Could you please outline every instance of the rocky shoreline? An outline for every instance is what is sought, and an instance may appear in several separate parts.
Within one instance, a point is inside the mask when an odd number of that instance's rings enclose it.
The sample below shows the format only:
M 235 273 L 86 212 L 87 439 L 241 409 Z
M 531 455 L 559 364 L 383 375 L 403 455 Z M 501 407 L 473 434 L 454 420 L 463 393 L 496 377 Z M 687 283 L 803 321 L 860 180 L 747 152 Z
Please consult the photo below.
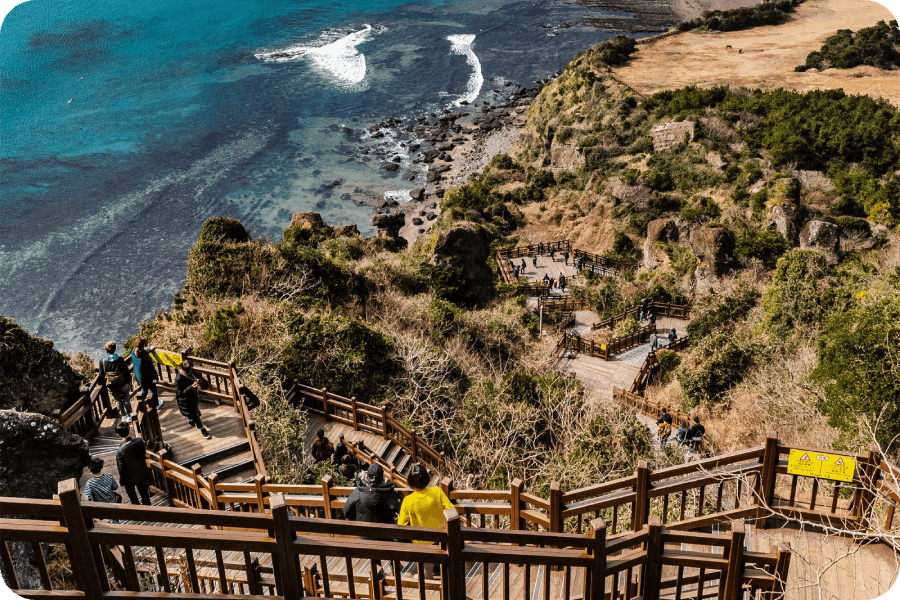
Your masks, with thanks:
M 540 80 L 535 88 L 525 88 L 508 84 L 504 87 L 511 88 L 505 94 L 496 88 L 494 102 L 485 101 L 430 115 L 416 115 L 416 124 L 403 128 L 400 119 L 390 119 L 371 127 L 372 137 L 380 139 L 390 131 L 416 135 L 416 140 L 408 145 L 411 156 L 410 173 L 405 179 L 414 181 L 420 178 L 413 168 L 417 165 L 425 166 L 424 187 L 413 189 L 406 203 L 394 198 L 384 198 L 372 220 L 379 236 L 394 238 L 402 245 L 412 245 L 419 237 L 428 233 L 440 213 L 440 204 L 446 190 L 463 185 L 473 174 L 480 173 L 495 154 L 507 152 L 518 136 L 526 117 L 527 108 L 540 91 L 540 86 L 553 79 Z M 381 164 L 382 169 L 391 172 L 399 170 L 400 162 L 397 158 Z

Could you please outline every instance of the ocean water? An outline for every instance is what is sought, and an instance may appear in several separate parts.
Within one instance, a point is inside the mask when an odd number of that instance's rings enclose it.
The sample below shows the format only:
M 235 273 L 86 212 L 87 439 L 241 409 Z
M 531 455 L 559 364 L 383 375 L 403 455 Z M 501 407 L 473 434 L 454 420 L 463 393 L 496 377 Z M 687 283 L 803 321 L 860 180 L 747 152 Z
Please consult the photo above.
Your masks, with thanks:
M 183 285 L 186 256 L 205 218 L 220 215 L 237 217 L 256 236 L 278 238 L 294 212 L 316 210 L 331 224 L 353 223 L 370 236 L 374 201 L 384 197 L 407 199 L 406 191 L 423 185 L 425 165 L 416 165 L 392 135 L 373 141 L 367 128 L 388 117 L 409 118 L 467 101 L 494 100 L 508 82 L 528 86 L 556 71 L 578 52 L 618 33 L 578 23 L 584 18 L 601 16 L 628 29 L 636 16 L 626 11 L 593 11 L 564 0 L 533 2 L 495 0 L 402 2 L 383 0 L 328 2 L 320 0 L 135 0 L 126 3 L 107 0 L 32 0 L 13 9 L 2 25 L 0 54 L 0 314 L 13 315 L 19 324 L 70 352 L 88 348 L 94 355 L 105 340 L 132 336 L 139 322 L 170 306 L 174 293 Z M 378 170 L 380 160 L 359 150 L 378 147 L 403 159 L 397 174 Z

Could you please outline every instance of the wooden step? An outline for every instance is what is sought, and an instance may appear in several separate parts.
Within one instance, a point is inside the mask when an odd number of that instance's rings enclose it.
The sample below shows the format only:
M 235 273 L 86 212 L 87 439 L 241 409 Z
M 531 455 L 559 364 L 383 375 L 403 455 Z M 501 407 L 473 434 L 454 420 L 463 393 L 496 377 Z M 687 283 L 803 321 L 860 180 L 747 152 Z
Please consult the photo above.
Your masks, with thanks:
M 245 477 L 246 473 L 251 471 L 254 476 L 256 473 L 255 464 L 251 456 L 249 460 L 224 467 L 214 472 L 219 476 L 219 481 L 229 481 L 233 477 L 238 476 L 238 479 L 242 481 Z
M 221 461 L 229 457 L 248 452 L 250 447 L 247 439 L 237 443 L 206 454 L 189 459 L 183 460 L 178 463 L 181 466 L 190 469 L 197 463 L 207 471 L 207 466 Z

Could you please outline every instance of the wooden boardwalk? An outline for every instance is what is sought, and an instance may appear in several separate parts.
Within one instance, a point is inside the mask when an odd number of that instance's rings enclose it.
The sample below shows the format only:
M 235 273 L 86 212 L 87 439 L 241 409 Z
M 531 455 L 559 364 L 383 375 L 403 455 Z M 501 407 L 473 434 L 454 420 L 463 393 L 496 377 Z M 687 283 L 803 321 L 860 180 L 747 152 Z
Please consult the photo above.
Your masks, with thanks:
M 159 418 L 164 440 L 171 446 L 170 459 L 189 468 L 194 464 L 199 463 L 204 474 L 219 472 L 223 482 L 242 481 L 256 474 L 241 419 L 230 404 L 217 405 L 202 400 L 200 407 L 202 420 L 212 437 L 205 439 L 199 430 L 189 425 L 186 419 L 179 412 L 172 392 L 160 388 L 160 397 L 164 400 L 163 407 L 159 409 Z M 116 452 L 121 442 L 114 430 L 120 418 L 107 418 L 103 421 L 99 433 L 90 441 L 90 454 L 104 461 L 103 472 L 112 474 L 118 483 L 119 477 L 116 462 Z M 91 476 L 90 470 L 85 469 L 79 482 L 79 488 L 83 489 L 85 483 Z M 159 504 L 167 504 L 165 496 L 158 496 Z M 125 503 L 129 503 L 127 495 L 120 489 Z
M 525 263 L 525 271 L 520 273 L 520 277 L 525 277 L 529 282 L 536 283 L 542 282 L 545 275 L 555 280 L 559 279 L 560 274 L 564 275 L 568 279 L 578 276 L 579 272 L 574 268 L 574 257 L 570 255 L 567 265 L 562 253 L 558 253 L 552 260 L 549 255 L 541 255 L 537 256 L 537 267 L 535 268 L 530 257 L 525 257 L 512 259 L 513 265 L 521 266 L 524 259 Z M 551 293 L 563 293 L 558 288 L 554 287 Z

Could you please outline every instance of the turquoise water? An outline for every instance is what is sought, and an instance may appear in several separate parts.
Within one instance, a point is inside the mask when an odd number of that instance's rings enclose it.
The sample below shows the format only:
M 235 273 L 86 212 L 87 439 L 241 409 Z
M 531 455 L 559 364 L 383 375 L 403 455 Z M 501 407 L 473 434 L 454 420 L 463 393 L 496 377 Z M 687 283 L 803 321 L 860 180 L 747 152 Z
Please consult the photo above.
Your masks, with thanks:
M 494 99 L 507 81 L 526 86 L 562 67 L 576 52 L 614 35 L 576 22 L 599 13 L 560 1 L 541 2 L 461 1 L 431 2 L 250 0 L 135 1 L 33 0 L 15 8 L 1 26 L 0 65 L 0 314 L 14 315 L 20 324 L 69 350 L 94 349 L 107 339 L 131 336 L 138 322 L 171 305 L 172 294 L 183 285 L 185 257 L 204 219 L 218 214 L 239 217 L 255 235 L 278 237 L 294 211 L 317 210 L 331 223 L 355 223 L 369 235 L 373 199 L 421 186 L 423 174 L 391 137 L 377 142 L 368 138 L 367 127 L 387 117 L 410 118 L 419 111 L 431 112 L 464 99 Z M 403 158 L 401 171 L 389 175 L 359 149 L 376 145 Z M 631 14 L 607 11 L 602 15 L 627 21 Z

